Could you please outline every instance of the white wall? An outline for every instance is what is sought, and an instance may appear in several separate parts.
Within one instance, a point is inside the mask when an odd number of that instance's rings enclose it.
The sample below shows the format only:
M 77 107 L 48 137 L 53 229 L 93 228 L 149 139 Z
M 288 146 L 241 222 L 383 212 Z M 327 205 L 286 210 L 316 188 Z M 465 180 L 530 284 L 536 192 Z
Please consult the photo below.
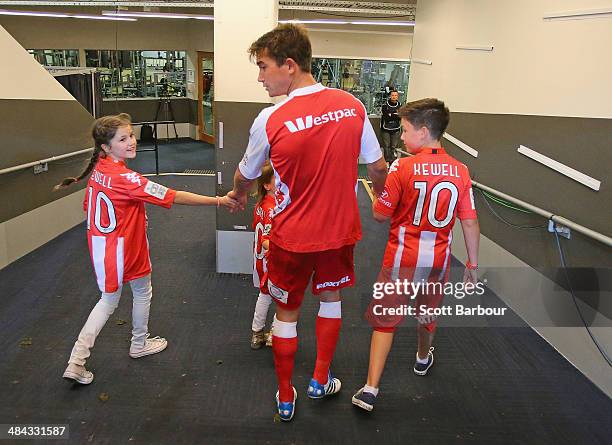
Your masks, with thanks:
M 350 58 L 409 60 L 412 47 L 412 33 L 404 32 L 386 32 L 352 31 L 344 29 L 325 30 L 317 29 L 309 29 L 313 52 L 313 56 L 320 56 Z
M 442 97 L 453 112 L 497 113 L 612 118 L 612 89 L 610 85 L 612 69 L 612 17 L 582 20 L 544 21 L 545 13 L 593 9 L 611 6 L 610 0 L 516 0 L 509 2 L 490 0 L 420 0 L 417 5 L 417 15 L 412 58 L 431 60 L 433 65 L 412 64 L 409 98 Z M 456 50 L 458 44 L 495 46 L 492 52 Z

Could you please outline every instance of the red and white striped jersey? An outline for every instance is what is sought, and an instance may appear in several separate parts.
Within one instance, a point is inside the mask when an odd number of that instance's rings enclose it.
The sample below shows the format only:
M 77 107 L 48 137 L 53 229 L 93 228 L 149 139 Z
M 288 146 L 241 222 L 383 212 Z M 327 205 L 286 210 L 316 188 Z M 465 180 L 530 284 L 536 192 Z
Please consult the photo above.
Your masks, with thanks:
M 392 270 L 393 279 L 397 279 L 400 268 L 415 271 L 414 281 L 427 280 L 432 272 L 438 275 L 437 280 L 444 280 L 449 266 L 452 237 L 452 231 L 456 218 L 465 219 L 473 219 L 477 217 L 474 202 L 471 181 L 467 167 L 446 153 L 443 148 L 425 148 L 415 156 L 399 159 L 391 165 L 383 193 L 376 201 L 374 209 L 377 213 L 391 217 L 389 237 L 383 261 L 383 268 Z
M 313 252 L 329 250 L 356 243 L 362 237 L 356 194 L 358 159 L 360 155 L 367 164 L 382 158 L 382 152 L 363 104 L 348 92 L 324 87 L 319 83 L 292 91 L 285 101 L 261 111 L 251 127 L 248 147 L 239 166 L 240 173 L 247 179 L 255 179 L 260 175 L 262 165 L 268 157 L 274 170 L 276 189 L 275 194 L 274 229 L 270 238 L 273 243 L 285 250 L 293 252 Z
M 126 163 L 108 157 L 99 159 L 89 179 L 83 205 L 87 216 L 87 230 L 90 253 L 99 287 L 102 292 L 115 292 L 124 283 L 145 276 L 151 272 L 146 226 L 145 202 L 170 208 L 174 201 L 175 191 L 153 182 L 126 167 Z
M 255 287 L 261 288 L 264 283 L 264 278 L 267 271 L 267 258 L 268 250 L 263 249 L 263 242 L 270 239 L 270 234 L 272 226 L 272 218 L 275 205 L 275 201 L 273 196 L 267 194 L 255 207 L 254 212 L 253 227 L 255 236 L 254 239 L 254 257 L 253 282 Z

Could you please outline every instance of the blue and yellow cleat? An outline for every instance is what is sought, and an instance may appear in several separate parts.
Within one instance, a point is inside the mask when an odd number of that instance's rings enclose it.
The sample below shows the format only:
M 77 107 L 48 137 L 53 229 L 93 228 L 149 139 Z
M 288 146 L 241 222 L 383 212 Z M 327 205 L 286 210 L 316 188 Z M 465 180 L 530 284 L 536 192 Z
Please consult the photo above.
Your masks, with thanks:
M 282 421 L 291 421 L 294 415 L 297 396 L 297 392 L 295 388 L 296 387 L 292 387 L 294 395 L 293 402 L 279 402 L 279 393 L 277 390 L 276 396 L 276 400 L 278 412 L 279 416 Z
M 307 394 L 309 398 L 315 399 L 319 399 L 339 392 L 341 388 L 341 381 L 333 376 L 330 369 L 328 376 L 328 380 L 325 385 L 321 384 L 314 379 L 315 378 L 311 379 L 307 390 Z

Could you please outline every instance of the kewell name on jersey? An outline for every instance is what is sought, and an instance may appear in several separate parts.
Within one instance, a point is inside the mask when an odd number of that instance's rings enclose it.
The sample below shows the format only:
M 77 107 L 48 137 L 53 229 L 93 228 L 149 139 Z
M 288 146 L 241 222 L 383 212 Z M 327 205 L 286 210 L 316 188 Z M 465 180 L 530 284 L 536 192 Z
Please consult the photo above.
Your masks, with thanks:
M 92 174 L 91 177 L 93 181 L 101 185 L 106 188 L 111 189 L 112 189 L 111 182 L 112 177 L 108 177 L 94 169 Z
M 420 176 L 438 176 L 459 177 L 458 166 L 444 163 L 414 163 L 413 166 L 413 174 Z

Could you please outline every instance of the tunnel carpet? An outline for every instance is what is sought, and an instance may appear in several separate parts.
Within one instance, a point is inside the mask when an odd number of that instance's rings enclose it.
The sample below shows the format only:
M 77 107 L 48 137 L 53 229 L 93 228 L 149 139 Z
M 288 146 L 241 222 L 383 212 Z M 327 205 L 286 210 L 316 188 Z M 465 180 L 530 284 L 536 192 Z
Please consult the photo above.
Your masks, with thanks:
M 204 142 L 196 141 L 186 138 L 177 139 L 160 140 L 158 144 L 159 173 L 180 173 L 187 169 L 204 170 L 215 170 L 214 150 L 214 146 Z M 155 156 L 154 152 L 147 152 L 138 152 L 136 158 L 128 163 L 130 168 L 143 174 L 148 174 L 155 173 Z M 138 145 L 138 149 L 148 149 L 153 148 L 153 144 L 149 143 L 142 143 Z
M 356 250 L 358 285 L 346 292 L 343 307 L 343 327 L 332 370 L 342 381 L 342 393 L 326 400 L 309 400 L 305 394 L 315 359 L 314 321 L 319 304 L 307 296 L 298 328 L 300 344 L 293 378 L 299 394 L 295 419 L 288 424 L 275 421 L 275 378 L 271 349 L 249 350 L 250 326 L 256 295 L 250 276 L 215 274 L 214 208 L 179 207 L 169 210 L 149 206 L 149 235 L 152 253 L 154 293 L 150 326 L 151 335 L 167 336 L 170 347 L 162 353 L 136 360 L 129 358 L 131 295 L 126 289 L 121 302 L 99 337 L 87 366 L 96 374 L 91 386 L 73 386 L 60 378 L 73 343 L 98 295 L 88 255 L 83 223 L 0 271 L 0 423 L 64 423 L 70 426 L 70 443 L 83 444 L 328 443 L 370 444 L 375 443 L 557 443 L 609 443 L 611 400 L 528 327 L 504 328 L 440 328 L 436 338 L 436 364 L 425 378 L 412 373 L 416 344 L 414 328 L 399 329 L 383 379 L 375 410 L 369 414 L 350 405 L 351 396 L 366 380 L 370 329 L 361 317 L 385 248 L 386 229 L 369 218 L 369 199 L 360 185 L 359 198 L 365 237 Z M 214 179 L 199 177 L 163 177 L 158 181 L 173 187 L 208 194 L 214 193 Z

